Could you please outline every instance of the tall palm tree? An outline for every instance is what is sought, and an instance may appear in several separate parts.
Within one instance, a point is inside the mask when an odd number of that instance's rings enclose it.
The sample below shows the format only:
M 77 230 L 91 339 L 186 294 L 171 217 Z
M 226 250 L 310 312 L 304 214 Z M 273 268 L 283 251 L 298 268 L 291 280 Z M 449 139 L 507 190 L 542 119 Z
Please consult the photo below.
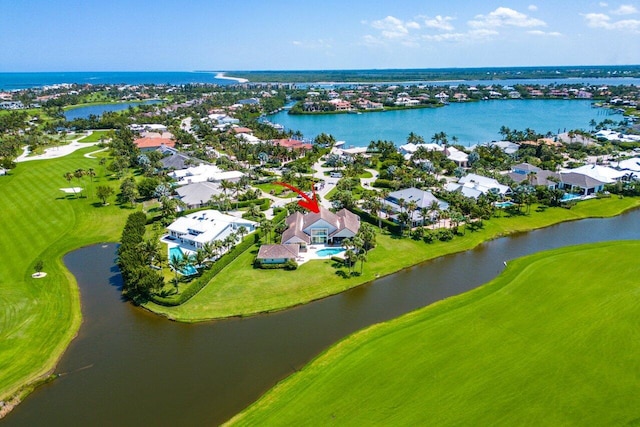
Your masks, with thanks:
M 178 285 L 179 281 L 179 277 L 178 275 L 182 269 L 186 266 L 185 260 L 184 260 L 183 256 L 173 255 L 170 257 L 169 262 L 170 267 L 174 270 L 175 275 L 174 280 L 174 286 L 177 294 L 179 289 Z
M 238 227 L 237 232 L 240 238 L 241 241 L 248 232 L 247 228 L 244 226 L 242 225 Z

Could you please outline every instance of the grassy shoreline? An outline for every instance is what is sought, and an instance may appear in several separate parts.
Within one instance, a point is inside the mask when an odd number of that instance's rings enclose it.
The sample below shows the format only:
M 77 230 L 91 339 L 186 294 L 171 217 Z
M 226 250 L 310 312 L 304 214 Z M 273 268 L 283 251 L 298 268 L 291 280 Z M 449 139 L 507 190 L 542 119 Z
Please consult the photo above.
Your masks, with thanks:
M 234 425 L 259 425 L 265 423 L 283 425 L 336 423 L 373 424 L 385 419 L 385 424 L 414 425 L 522 424 L 563 425 L 574 423 L 597 425 L 623 425 L 637 418 L 640 390 L 637 374 L 640 363 L 629 355 L 640 349 L 635 322 L 640 309 L 634 300 L 640 288 L 635 277 L 635 260 L 640 252 L 640 241 L 614 241 L 567 247 L 541 252 L 511 261 L 501 275 L 481 287 L 354 333 L 322 353 L 300 371 L 285 379 L 228 423 Z
M 111 181 L 99 165 L 99 159 L 84 158 L 83 154 L 95 149 L 91 145 L 62 158 L 20 164 L 6 176 L 2 177 L 2 189 L 0 203 L 3 207 L 0 217 L 6 225 L 4 233 L 0 234 L 0 251 L 4 256 L 4 262 L 0 266 L 0 400 L 8 401 L 15 397 L 21 397 L 31 389 L 31 385 L 50 374 L 77 333 L 82 320 L 80 295 L 76 280 L 63 264 L 64 254 L 81 247 L 107 241 L 117 241 L 130 209 L 123 209 L 114 204 L 103 208 L 93 194 L 96 185 L 116 185 L 118 181 Z M 63 193 L 60 189 L 70 185 L 62 175 L 80 168 L 94 168 L 98 175 L 91 180 L 75 180 L 71 185 L 84 187 L 83 197 Z M 37 260 L 42 260 L 47 277 L 35 280 L 30 276 Z
M 582 219 L 615 216 L 640 206 L 640 198 L 609 198 L 581 202 L 572 209 L 554 208 L 541 212 L 532 211 L 529 216 L 495 218 L 485 222 L 484 228 L 476 232 L 467 232 L 465 236 L 455 238 L 449 242 L 437 242 L 430 244 L 405 238 L 400 239 L 387 235 L 378 235 L 378 246 L 370 252 L 362 275 L 343 278 L 330 260 L 307 262 L 294 271 L 252 269 L 251 264 L 258 247 L 244 253 L 223 270 L 195 296 L 180 306 L 166 307 L 151 303 L 145 304 L 146 309 L 175 321 L 190 322 L 208 321 L 232 317 L 243 317 L 279 311 L 331 296 L 438 257 L 472 249 L 486 241 L 512 234 L 546 227 L 563 222 Z M 393 253 L 402 253 L 403 257 L 399 259 Z

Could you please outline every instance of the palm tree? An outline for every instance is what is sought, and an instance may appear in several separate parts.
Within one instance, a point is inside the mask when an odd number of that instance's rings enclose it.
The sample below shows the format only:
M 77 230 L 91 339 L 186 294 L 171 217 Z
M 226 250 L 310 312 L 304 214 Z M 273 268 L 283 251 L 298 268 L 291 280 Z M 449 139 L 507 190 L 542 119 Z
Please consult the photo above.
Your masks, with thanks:
M 432 201 L 428 208 L 430 213 L 431 218 L 435 217 L 439 217 L 441 210 L 440 211 L 440 206 L 438 202 L 434 200 L 435 201 Z
M 64 175 L 64 177 L 67 181 L 70 186 L 72 181 L 74 177 L 74 174 L 70 172 L 66 172 Z M 75 187 L 71 187 L 74 194 L 75 196 L 76 192 Z
M 367 253 L 363 251 L 359 251 L 356 256 L 356 260 L 360 262 L 360 266 L 361 266 L 360 270 L 360 274 L 362 274 L 363 270 L 363 265 L 367 260 Z
M 263 234 L 265 237 L 265 241 L 268 245 L 270 242 L 270 234 L 274 227 L 271 221 L 266 219 L 261 220 L 260 223 L 260 227 L 262 230 Z
M 425 220 L 429 215 L 429 209 L 427 208 L 421 208 L 419 211 L 419 215 L 421 219 L 421 225 L 423 228 L 425 224 Z
M 237 232 L 240 238 L 241 241 L 248 232 L 247 228 L 244 226 L 242 225 L 238 227 Z
M 220 182 L 220 186 L 222 189 L 225 196 L 226 196 L 227 192 L 227 190 L 230 190 L 234 188 L 234 183 L 230 181 L 226 180 L 221 180 Z
M 207 258 L 207 254 L 205 250 L 202 248 L 198 248 L 195 254 L 194 259 L 198 267 L 203 267 L 204 263 Z
M 170 267 L 174 270 L 175 276 L 174 280 L 174 284 L 177 294 L 178 290 L 178 285 L 179 279 L 178 274 L 186 265 L 185 261 L 183 256 L 173 255 L 170 257 L 169 262 Z

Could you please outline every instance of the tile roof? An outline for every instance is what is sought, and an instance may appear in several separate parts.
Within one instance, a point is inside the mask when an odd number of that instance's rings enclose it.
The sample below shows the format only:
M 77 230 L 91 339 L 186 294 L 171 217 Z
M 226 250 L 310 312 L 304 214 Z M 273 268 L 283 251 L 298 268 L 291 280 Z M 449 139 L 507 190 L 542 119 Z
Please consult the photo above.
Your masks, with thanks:
M 299 245 L 295 244 L 273 244 L 271 245 L 262 245 L 259 250 L 257 257 L 259 259 L 295 259 L 299 254 Z
M 133 142 L 137 147 L 141 149 L 146 148 L 157 148 L 163 145 L 170 147 L 175 147 L 175 141 L 165 138 L 153 138 L 145 137 L 137 139 Z

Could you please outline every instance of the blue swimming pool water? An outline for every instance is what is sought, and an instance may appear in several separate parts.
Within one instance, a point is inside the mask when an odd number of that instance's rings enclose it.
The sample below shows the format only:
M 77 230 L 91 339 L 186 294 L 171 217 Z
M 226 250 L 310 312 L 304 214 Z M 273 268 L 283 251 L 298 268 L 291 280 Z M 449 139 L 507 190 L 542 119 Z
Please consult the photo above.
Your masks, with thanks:
M 495 205 L 498 208 L 504 208 L 508 207 L 513 206 L 516 204 L 510 201 L 505 201 L 503 202 L 496 202 Z
M 178 246 L 174 246 L 169 249 L 169 260 L 170 260 L 175 256 L 182 258 L 183 254 L 182 250 Z M 192 275 L 197 273 L 197 270 L 193 265 L 189 264 L 188 265 L 183 268 L 183 269 L 178 272 L 182 274 L 183 275 Z
M 565 193 L 561 199 L 562 203 L 563 202 L 574 200 L 580 200 L 582 196 L 578 195 L 569 193 Z
M 328 256 L 333 256 L 345 251 L 345 249 L 341 248 L 325 248 L 317 251 L 316 250 L 316 255 L 321 257 Z

